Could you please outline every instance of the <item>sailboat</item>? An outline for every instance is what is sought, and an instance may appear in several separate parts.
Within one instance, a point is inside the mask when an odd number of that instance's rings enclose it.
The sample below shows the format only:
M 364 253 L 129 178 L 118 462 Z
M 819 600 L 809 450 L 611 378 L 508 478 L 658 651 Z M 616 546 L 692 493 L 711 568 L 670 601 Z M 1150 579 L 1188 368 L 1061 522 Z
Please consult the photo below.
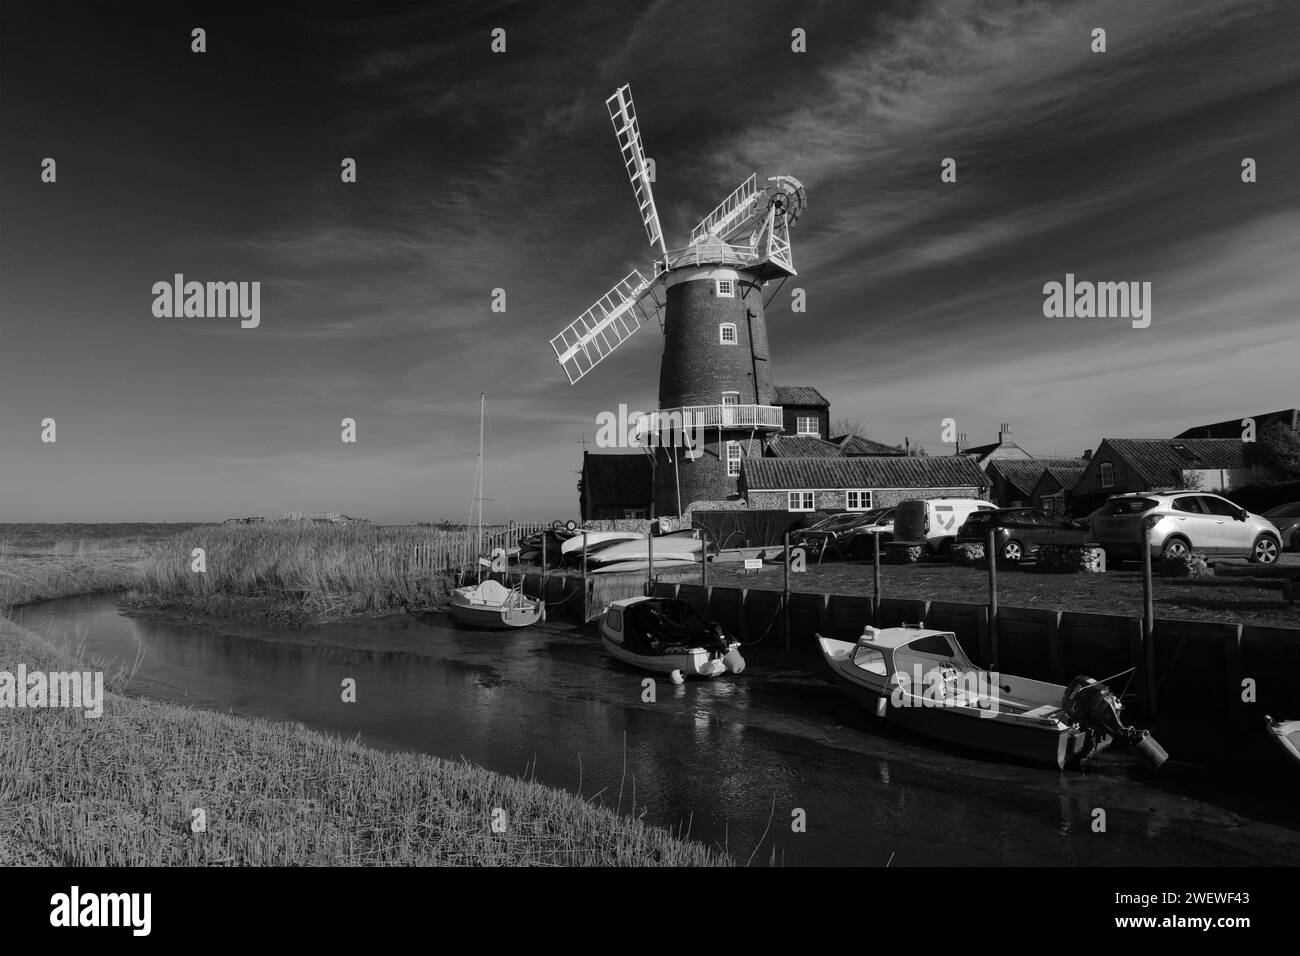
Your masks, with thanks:
M 482 571 L 485 561 L 480 557 L 477 567 L 478 583 L 454 589 L 448 608 L 450 615 L 461 624 L 482 629 L 513 629 L 527 627 L 544 618 L 544 604 L 541 598 L 530 598 L 523 594 L 521 585 L 510 588 L 492 579 L 482 580 Z M 480 438 L 475 501 L 478 509 L 476 554 L 482 554 L 482 514 L 484 467 L 483 468 L 485 396 L 481 394 L 480 415 Z

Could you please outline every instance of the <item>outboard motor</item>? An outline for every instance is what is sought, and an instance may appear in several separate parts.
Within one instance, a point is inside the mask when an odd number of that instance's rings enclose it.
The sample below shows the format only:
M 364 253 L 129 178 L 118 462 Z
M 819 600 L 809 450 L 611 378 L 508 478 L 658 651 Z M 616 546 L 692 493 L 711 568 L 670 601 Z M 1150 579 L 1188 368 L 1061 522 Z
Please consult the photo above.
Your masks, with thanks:
M 1078 676 L 1068 685 L 1062 699 L 1061 707 L 1068 717 L 1090 731 L 1097 739 L 1095 747 L 1081 759 L 1083 763 L 1106 748 L 1112 740 L 1123 740 L 1142 755 L 1152 769 L 1158 769 L 1169 756 L 1148 731 L 1126 726 L 1121 716 L 1123 705 L 1107 685 L 1086 676 Z

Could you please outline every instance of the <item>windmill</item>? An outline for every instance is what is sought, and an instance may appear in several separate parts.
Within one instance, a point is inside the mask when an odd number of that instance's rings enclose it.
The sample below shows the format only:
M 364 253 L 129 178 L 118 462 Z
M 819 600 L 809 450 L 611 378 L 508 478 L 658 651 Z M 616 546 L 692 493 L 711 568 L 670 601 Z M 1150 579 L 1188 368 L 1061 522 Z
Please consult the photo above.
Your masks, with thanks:
M 655 512 L 682 514 L 693 502 L 723 500 L 736 494 L 740 458 L 760 453 L 764 437 L 783 428 L 782 408 L 776 407 L 761 290 L 768 281 L 795 276 L 789 233 L 806 208 L 806 193 L 799 181 L 788 175 L 773 176 L 762 185 L 753 173 L 692 230 L 687 246 L 670 249 L 665 245 L 630 89 L 625 84 L 605 101 L 653 256 L 647 272 L 635 268 L 550 341 L 570 384 L 575 384 L 654 316 L 662 315 L 664 346 L 660 371 L 658 417 L 648 427 L 656 430 L 668 421 L 687 430 L 706 428 L 704 449 L 656 446 L 655 481 Z

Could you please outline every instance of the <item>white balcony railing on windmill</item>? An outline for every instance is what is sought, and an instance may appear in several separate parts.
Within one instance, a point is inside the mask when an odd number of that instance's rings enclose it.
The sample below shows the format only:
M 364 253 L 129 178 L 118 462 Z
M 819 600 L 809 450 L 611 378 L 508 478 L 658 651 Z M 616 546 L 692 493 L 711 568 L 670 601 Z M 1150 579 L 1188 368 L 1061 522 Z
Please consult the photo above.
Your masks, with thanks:
M 663 409 L 640 416 L 635 425 L 638 434 L 646 434 L 671 429 L 692 429 L 700 427 L 783 428 L 783 409 L 778 406 L 756 405 L 720 405 L 691 406 Z
M 720 241 L 668 250 L 664 258 L 656 262 L 660 272 L 692 265 L 734 265 L 742 267 L 752 265 L 760 259 L 760 254 L 756 249 L 747 245 L 736 245 Z

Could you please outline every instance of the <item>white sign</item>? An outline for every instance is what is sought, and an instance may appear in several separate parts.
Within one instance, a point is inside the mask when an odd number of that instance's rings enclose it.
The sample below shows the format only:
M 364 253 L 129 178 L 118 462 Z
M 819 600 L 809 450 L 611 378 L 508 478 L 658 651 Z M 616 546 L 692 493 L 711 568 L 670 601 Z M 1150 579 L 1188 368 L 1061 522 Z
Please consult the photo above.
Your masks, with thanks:
M 745 570 L 760 570 L 763 564 L 762 560 L 758 558 L 746 558 L 744 561 L 744 566 Z

